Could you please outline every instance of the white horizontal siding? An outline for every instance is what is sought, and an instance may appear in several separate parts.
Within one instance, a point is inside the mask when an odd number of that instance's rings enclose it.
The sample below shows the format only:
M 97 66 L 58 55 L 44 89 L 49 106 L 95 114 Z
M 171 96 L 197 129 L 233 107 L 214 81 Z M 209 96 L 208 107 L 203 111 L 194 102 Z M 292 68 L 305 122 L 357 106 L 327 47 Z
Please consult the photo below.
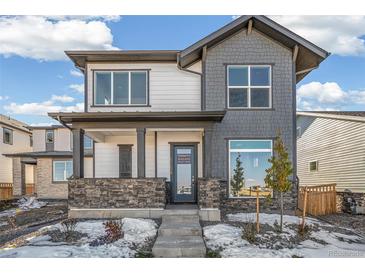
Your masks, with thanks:
M 71 132 L 69 129 L 65 128 L 54 129 L 54 149 L 57 151 L 71 151 Z M 42 139 L 45 140 L 45 138 Z
M 46 150 L 45 139 L 45 130 L 43 129 L 34 129 L 33 132 L 33 151 L 35 152 L 40 151 L 44 151 Z
M 7 126 L 0 126 L 0 183 L 13 183 L 12 174 L 12 159 L 4 156 L 3 154 L 11 153 L 28 152 L 32 151 L 30 144 L 30 134 L 19 130 L 13 129 L 13 145 L 4 144 L 3 139 L 3 127 Z
M 84 177 L 87 178 L 93 178 L 93 158 L 91 157 L 85 157 L 84 160 Z
M 128 132 L 121 136 L 105 136 L 105 143 L 95 143 L 95 178 L 119 178 L 119 149 L 118 144 L 132 144 L 132 177 L 137 177 L 137 141 L 136 132 Z
M 301 185 L 315 185 L 332 183 L 336 183 L 338 192 L 348 189 L 354 192 L 365 192 L 365 123 L 331 119 L 307 117 L 299 116 L 297 126 L 301 126 L 302 136 L 297 139 L 298 161 L 298 174 Z M 318 171 L 309 172 L 309 161 L 318 161 Z
M 150 107 L 93 107 L 89 107 L 88 111 L 100 111 L 104 112 L 117 111 L 126 111 L 130 112 L 137 111 L 193 111 L 200 110 L 201 106 L 200 101 L 200 93 L 201 85 L 200 76 L 193 73 L 186 72 L 178 69 L 176 63 L 125 63 L 103 64 L 96 64 L 88 63 L 88 105 L 91 106 L 93 103 L 93 79 L 92 70 L 103 69 L 109 69 L 113 70 L 122 69 L 150 69 L 149 91 Z

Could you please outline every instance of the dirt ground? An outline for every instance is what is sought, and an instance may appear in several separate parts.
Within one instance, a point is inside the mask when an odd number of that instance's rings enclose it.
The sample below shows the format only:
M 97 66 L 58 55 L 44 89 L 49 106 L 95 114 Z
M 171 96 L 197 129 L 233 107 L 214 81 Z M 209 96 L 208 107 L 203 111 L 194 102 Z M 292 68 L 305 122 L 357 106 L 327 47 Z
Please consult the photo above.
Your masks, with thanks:
M 357 233 L 365 237 L 365 215 L 356 215 L 345 213 L 335 213 L 337 214 L 332 214 L 324 216 L 320 216 L 319 219 L 321 219 L 334 225 L 341 227 L 349 228 L 354 230 Z
M 0 246 L 7 242 L 25 234 L 32 232 L 40 228 L 40 227 L 49 225 L 57 221 L 67 218 L 67 202 L 50 202 L 44 207 L 40 208 L 36 208 L 25 211 L 18 211 L 14 214 L 11 213 L 11 211 L 15 211 L 15 208 L 9 208 L 4 211 L 0 211 Z M 7 211 L 10 214 L 3 214 Z

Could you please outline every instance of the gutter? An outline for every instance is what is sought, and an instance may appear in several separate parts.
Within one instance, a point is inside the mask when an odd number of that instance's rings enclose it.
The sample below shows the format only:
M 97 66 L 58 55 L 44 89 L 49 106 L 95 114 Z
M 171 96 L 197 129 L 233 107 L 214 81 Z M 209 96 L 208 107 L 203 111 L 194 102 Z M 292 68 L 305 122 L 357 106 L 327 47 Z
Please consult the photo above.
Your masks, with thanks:
M 190 70 L 187 69 L 182 67 L 181 65 L 180 58 L 180 54 L 182 53 L 178 53 L 177 56 L 177 65 L 178 69 L 182 70 L 183 71 L 196 74 L 201 76 L 204 74 L 202 73 Z
M 72 128 L 67 125 L 67 124 L 62 121 L 59 115 L 56 117 L 57 122 L 58 121 L 59 122 L 65 127 L 72 131 Z

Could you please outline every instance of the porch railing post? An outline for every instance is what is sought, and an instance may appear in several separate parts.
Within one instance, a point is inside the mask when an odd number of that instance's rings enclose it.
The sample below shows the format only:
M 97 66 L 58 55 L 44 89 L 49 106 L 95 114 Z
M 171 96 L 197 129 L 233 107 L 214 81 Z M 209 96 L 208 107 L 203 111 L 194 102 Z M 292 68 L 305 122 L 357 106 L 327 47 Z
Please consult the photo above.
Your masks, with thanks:
M 72 129 L 73 143 L 73 176 L 76 178 L 83 178 L 84 176 L 84 130 L 80 129 Z
M 146 129 L 144 128 L 137 128 L 137 173 L 138 178 L 142 178 L 145 177 L 145 137 Z

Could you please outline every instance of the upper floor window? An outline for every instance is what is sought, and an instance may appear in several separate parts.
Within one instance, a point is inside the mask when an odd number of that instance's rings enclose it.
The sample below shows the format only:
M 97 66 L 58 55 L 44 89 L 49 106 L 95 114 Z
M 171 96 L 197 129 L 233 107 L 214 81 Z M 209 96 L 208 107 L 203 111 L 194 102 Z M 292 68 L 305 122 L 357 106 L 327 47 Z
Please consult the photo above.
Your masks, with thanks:
M 227 68 L 227 96 L 228 108 L 271 108 L 272 102 L 271 96 L 272 90 L 271 69 L 271 65 L 229 65 Z
M 32 135 L 28 136 L 30 137 L 29 142 L 30 140 L 30 147 L 33 147 L 33 136 Z
M 147 71 L 136 71 L 94 71 L 94 101 L 96 105 L 147 105 L 147 95 L 148 80 Z
M 91 138 L 85 135 L 84 138 L 84 149 L 92 149 L 93 147 L 93 142 Z
M 6 144 L 12 145 L 13 143 L 13 130 L 7 128 L 3 128 L 3 143 Z
M 46 143 L 53 143 L 54 141 L 54 131 L 52 130 L 47 130 L 46 133 Z

